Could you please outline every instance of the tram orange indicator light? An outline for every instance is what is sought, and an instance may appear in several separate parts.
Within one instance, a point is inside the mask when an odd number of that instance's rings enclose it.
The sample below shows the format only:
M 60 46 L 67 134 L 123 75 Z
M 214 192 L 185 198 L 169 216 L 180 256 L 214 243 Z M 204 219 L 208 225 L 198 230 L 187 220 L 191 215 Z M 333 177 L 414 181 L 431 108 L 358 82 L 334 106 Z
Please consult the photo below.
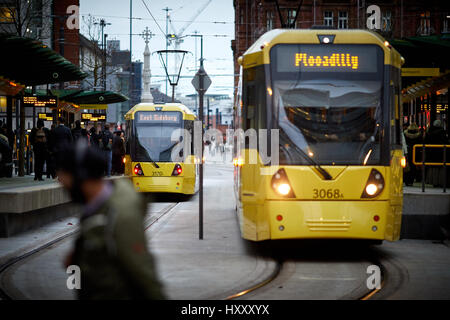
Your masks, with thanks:
M 283 219 L 282 215 L 277 215 L 276 219 L 279 221 L 282 221 Z
M 380 217 L 377 215 L 374 216 L 374 221 L 377 222 L 380 220 Z
M 406 158 L 403 156 L 400 161 L 401 167 L 404 168 L 406 167 Z
M 233 161 L 234 166 L 237 167 L 242 167 L 244 163 L 243 159 L 241 158 L 234 158 Z

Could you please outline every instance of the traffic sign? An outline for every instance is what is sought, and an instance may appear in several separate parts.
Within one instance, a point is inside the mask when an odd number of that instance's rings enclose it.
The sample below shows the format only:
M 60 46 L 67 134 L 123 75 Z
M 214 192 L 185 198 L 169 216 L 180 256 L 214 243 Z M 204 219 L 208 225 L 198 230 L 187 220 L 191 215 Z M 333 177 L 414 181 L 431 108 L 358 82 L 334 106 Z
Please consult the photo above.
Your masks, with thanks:
M 191 82 L 197 92 L 204 91 L 202 92 L 206 92 L 210 86 L 212 82 L 210 78 L 207 74 L 203 67 L 200 67 L 200 68 L 194 77 Z M 200 79 L 203 75 L 203 88 L 200 88 Z

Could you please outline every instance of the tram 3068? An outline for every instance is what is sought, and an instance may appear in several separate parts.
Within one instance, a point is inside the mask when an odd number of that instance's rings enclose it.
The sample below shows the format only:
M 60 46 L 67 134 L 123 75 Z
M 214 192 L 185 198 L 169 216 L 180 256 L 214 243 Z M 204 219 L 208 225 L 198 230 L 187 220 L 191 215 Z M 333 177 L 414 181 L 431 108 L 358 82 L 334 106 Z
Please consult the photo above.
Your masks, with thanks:
M 277 29 L 262 35 L 239 59 L 241 74 L 235 110 L 235 127 L 244 131 L 266 129 L 269 133 L 266 138 L 259 136 L 257 146 L 251 145 L 247 140 L 235 148 L 235 190 L 241 233 L 244 238 L 255 241 L 272 239 L 307 238 L 340 238 L 382 240 L 399 240 L 403 199 L 402 184 L 402 117 L 400 87 L 400 70 L 404 60 L 390 44 L 377 34 L 361 30 L 285 30 Z M 278 153 L 278 161 L 263 162 L 261 156 L 261 139 L 268 139 L 264 145 L 272 146 L 271 155 Z M 277 130 L 278 141 L 273 151 L 273 130 Z M 254 157 L 256 162 L 249 161 Z

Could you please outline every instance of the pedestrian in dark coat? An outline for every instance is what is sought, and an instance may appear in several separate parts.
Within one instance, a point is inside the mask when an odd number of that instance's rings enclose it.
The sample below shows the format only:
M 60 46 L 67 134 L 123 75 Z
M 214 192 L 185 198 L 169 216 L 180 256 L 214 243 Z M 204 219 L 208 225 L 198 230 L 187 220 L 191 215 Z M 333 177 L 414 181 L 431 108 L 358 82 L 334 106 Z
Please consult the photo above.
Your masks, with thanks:
M 71 131 L 68 127 L 65 126 L 65 122 L 64 118 L 60 117 L 58 120 L 58 124 L 54 130 L 53 134 L 54 144 L 54 150 L 52 150 L 56 153 L 60 152 L 65 149 L 66 149 L 71 145 L 73 144 L 73 137 Z
M 113 139 L 112 150 L 112 173 L 115 174 L 122 174 L 124 173 L 123 158 L 125 155 L 125 142 L 123 137 L 121 136 L 123 135 L 122 131 L 116 131 Z
M 30 141 L 33 147 L 34 159 L 35 172 L 35 176 L 34 180 L 43 181 L 42 177 L 43 171 L 43 167 L 45 162 L 48 158 L 48 152 L 49 130 L 44 127 L 44 122 L 42 119 L 38 119 L 36 127 L 32 129 L 30 136 Z
M 122 179 L 111 181 L 101 179 L 106 166 L 105 153 L 97 149 L 79 145 L 62 153 L 58 162 L 58 176 L 61 183 L 70 193 L 74 201 L 84 205 L 84 212 L 80 219 L 80 227 L 73 253 L 68 256 L 65 261 L 65 267 L 76 266 L 80 269 L 80 288 L 76 291 L 80 300 L 117 300 L 140 299 L 165 299 L 162 288 L 157 276 L 154 261 L 148 247 L 144 229 L 144 219 L 147 205 L 141 195 L 136 193 L 132 185 L 128 180 Z

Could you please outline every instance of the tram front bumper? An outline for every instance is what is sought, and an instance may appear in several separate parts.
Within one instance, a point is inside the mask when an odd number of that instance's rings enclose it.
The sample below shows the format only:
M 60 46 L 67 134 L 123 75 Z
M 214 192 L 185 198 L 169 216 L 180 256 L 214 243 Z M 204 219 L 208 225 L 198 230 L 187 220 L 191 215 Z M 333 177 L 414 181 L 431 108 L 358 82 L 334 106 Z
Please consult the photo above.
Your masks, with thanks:
M 152 192 L 157 193 L 155 192 L 168 193 L 183 193 L 183 177 L 132 177 L 133 185 L 137 192 Z
M 325 238 L 384 239 L 386 231 L 392 231 L 394 227 L 394 219 L 392 214 L 393 210 L 388 201 L 266 201 L 264 206 L 265 216 L 269 219 L 270 237 L 272 239 L 315 238 Z

